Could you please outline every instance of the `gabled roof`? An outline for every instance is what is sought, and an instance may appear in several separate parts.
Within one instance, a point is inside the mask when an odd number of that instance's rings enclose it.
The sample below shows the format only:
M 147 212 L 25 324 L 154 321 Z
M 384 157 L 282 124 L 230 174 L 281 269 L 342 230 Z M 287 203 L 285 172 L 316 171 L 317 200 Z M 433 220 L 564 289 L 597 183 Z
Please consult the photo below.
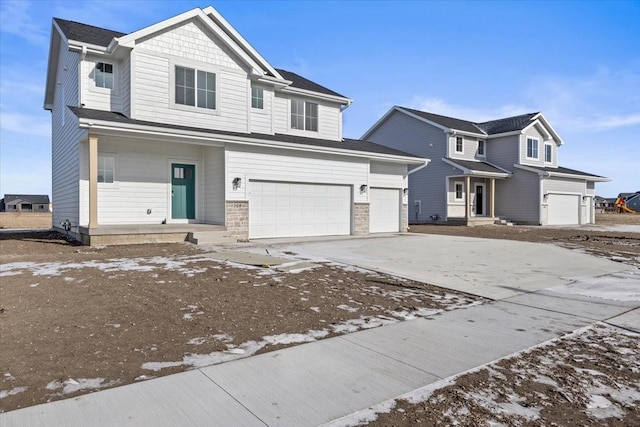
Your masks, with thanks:
M 502 177 L 506 177 L 511 174 L 505 170 L 486 162 L 467 160 L 461 160 L 449 158 L 442 158 L 445 162 L 452 165 L 465 172 L 465 174 L 478 175 L 484 174 L 490 176 L 494 175 Z
M 107 47 L 114 38 L 124 37 L 125 33 L 119 32 L 85 24 L 73 21 L 66 20 L 58 18 L 53 18 L 54 22 L 57 23 L 60 28 L 67 39 L 94 45 Z
M 21 200 L 28 203 L 35 204 L 49 204 L 50 200 L 48 195 L 32 195 L 10 194 L 5 194 L 4 201 L 6 205 L 12 202 L 12 201 Z
M 526 165 L 514 164 L 515 167 L 537 173 L 542 176 L 561 176 L 578 178 L 582 178 L 591 181 L 603 182 L 610 181 L 609 178 L 577 170 L 559 166 L 557 167 L 541 167 Z
M 110 122 L 116 125 L 153 127 L 160 130 L 167 129 L 207 134 L 212 137 L 223 136 L 246 138 L 253 140 L 257 143 L 261 141 L 271 141 L 298 145 L 302 148 L 318 147 L 351 151 L 359 153 L 370 153 L 391 156 L 396 156 L 415 159 L 418 164 L 421 157 L 368 141 L 343 138 L 342 142 L 338 141 L 304 137 L 292 135 L 278 134 L 273 135 L 269 134 L 249 133 L 216 130 L 186 126 L 167 124 L 131 119 L 120 113 L 69 106 L 69 109 L 79 118 L 93 121 Z
M 411 112 L 411 113 L 447 128 L 474 133 L 485 133 L 476 126 L 473 122 L 440 115 L 404 107 L 398 107 L 399 108 Z
M 295 73 L 285 70 L 276 68 L 276 70 L 284 79 L 292 82 L 291 87 L 335 96 L 344 98 L 344 96 L 323 86 L 305 78 Z
M 522 130 L 529 126 L 531 123 L 540 113 L 536 112 L 537 113 L 529 113 L 511 117 L 474 124 L 486 134 L 491 135 Z

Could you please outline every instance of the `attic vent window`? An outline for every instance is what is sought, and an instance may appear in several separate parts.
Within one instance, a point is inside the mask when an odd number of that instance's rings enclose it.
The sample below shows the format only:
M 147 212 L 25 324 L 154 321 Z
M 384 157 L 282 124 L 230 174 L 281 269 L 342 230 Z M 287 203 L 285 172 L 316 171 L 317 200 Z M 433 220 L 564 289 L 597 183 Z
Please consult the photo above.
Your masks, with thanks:
M 97 62 L 95 68 L 95 86 L 102 88 L 113 89 L 114 85 L 114 80 L 113 65 L 108 63 L 101 62 Z

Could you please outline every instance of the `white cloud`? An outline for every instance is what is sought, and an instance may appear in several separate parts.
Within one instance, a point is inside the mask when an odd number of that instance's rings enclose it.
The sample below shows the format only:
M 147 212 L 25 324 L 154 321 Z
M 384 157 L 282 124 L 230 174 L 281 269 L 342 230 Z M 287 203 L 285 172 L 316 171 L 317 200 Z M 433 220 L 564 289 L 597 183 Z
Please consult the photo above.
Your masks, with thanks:
M 37 24 L 33 18 L 32 3 L 28 1 L 20 0 L 3 0 L 0 4 L 0 25 L 1 31 L 21 37 L 33 44 L 37 45 L 48 44 L 48 33 L 44 28 Z
M 50 120 L 45 119 L 41 116 L 34 116 L 17 113 L 12 113 L 0 112 L 0 130 L 32 135 L 50 137 L 51 133 L 51 127 Z

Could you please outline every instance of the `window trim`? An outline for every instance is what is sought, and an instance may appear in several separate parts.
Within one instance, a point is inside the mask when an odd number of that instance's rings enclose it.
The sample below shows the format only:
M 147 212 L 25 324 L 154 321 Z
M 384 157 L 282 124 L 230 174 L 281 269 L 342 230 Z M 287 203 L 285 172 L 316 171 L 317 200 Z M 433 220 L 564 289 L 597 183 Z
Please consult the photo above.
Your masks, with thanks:
M 100 158 L 108 158 L 112 159 L 113 163 L 113 168 L 112 172 L 113 176 L 113 182 L 97 182 L 98 186 L 102 187 L 111 188 L 118 188 L 117 172 L 118 174 L 118 158 L 117 154 L 108 152 L 98 152 L 98 165 L 95 165 L 99 172 Z
M 189 60 L 180 59 L 175 61 L 171 60 L 169 62 L 170 69 L 169 88 L 169 108 L 178 110 L 213 115 L 220 115 L 221 106 L 220 105 L 220 70 L 215 67 Z M 176 87 L 176 67 L 188 68 L 194 70 L 195 82 L 195 106 L 175 103 Z M 197 83 L 197 75 L 199 71 L 215 74 L 215 110 L 197 106 L 197 94 L 198 90 Z
M 454 201 L 460 201 L 464 200 L 465 196 L 464 182 L 462 181 L 454 181 L 453 184 L 453 189 Z M 458 195 L 457 186 L 460 185 L 461 190 L 460 193 L 461 195 L 458 199 L 457 193 Z
M 460 136 L 456 136 L 454 148 L 454 152 L 458 154 L 463 154 L 464 152 L 464 138 Z M 458 142 L 460 142 L 460 146 L 461 148 L 462 149 L 458 150 Z
M 547 164 L 552 164 L 553 162 L 553 147 L 551 143 L 545 143 L 544 146 L 544 162 Z M 547 160 L 547 147 L 549 147 L 549 160 Z
M 94 60 L 88 61 L 93 67 L 89 75 L 93 77 L 89 79 L 92 81 L 89 85 L 89 90 L 95 92 L 105 94 L 114 95 L 118 93 L 118 69 L 116 61 L 111 62 L 103 60 Z M 113 84 L 113 88 L 109 88 L 101 87 L 96 85 L 96 77 L 97 67 L 99 63 L 108 64 L 112 66 Z
M 292 131 L 308 132 L 312 132 L 319 133 L 320 125 L 319 103 L 305 100 L 300 98 L 291 98 L 289 104 L 289 129 Z M 304 128 L 302 129 L 293 127 L 292 112 L 292 106 L 294 101 L 303 103 L 303 122 Z M 316 129 L 307 129 L 307 119 L 308 121 L 307 112 L 307 104 L 311 104 L 316 106 L 316 114 L 315 118 L 316 122 Z
M 484 140 L 478 140 L 478 146 L 477 153 L 478 157 L 486 157 L 486 141 Z M 483 151 L 484 152 L 480 153 L 480 147 L 482 145 Z
M 526 140 L 527 140 L 526 147 L 526 152 L 525 154 L 527 159 L 538 160 L 540 159 L 539 154 L 539 138 L 529 137 L 527 135 Z M 535 157 L 529 156 L 529 141 L 535 141 L 535 149 L 536 155 Z M 533 147 L 532 150 L 530 151 L 533 151 Z
M 251 87 L 251 91 L 250 95 L 251 101 L 251 109 L 255 111 L 258 111 L 263 112 L 265 109 L 265 105 L 264 88 L 260 86 L 254 85 L 252 83 Z M 261 101 L 262 105 L 259 107 L 254 106 L 254 99 L 257 99 Z M 254 97 L 254 89 L 260 92 L 260 97 Z

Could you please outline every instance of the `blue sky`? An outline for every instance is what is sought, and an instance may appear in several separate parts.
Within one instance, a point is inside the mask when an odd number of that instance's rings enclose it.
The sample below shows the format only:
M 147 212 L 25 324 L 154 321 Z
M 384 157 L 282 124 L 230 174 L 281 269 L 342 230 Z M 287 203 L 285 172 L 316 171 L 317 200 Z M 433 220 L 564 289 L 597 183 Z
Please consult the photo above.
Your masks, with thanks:
M 610 177 L 614 182 L 597 184 L 596 193 L 610 198 L 620 192 L 640 191 L 640 1 L 429 2 L 275 2 L 225 1 L 207 2 L 177 1 L 0 1 L 0 193 L 51 193 L 50 114 L 42 109 L 51 22 L 53 16 L 129 33 L 195 7 L 214 6 L 272 65 L 294 71 L 355 100 L 344 116 L 344 137 L 359 137 L 393 105 L 401 105 L 470 120 L 480 121 L 541 110 L 565 142 L 559 153 L 560 165 Z

